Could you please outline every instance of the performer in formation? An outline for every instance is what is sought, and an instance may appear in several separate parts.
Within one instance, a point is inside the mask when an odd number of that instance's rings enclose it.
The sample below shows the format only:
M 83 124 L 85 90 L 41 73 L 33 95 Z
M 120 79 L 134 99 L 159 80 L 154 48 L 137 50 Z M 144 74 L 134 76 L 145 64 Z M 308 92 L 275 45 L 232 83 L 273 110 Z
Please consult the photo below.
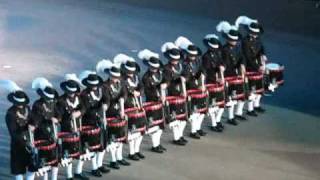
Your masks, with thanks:
M 110 76 L 103 84 L 104 88 L 104 92 L 109 98 L 110 103 L 105 113 L 106 120 L 107 124 L 108 136 L 108 144 L 107 149 L 111 155 L 111 161 L 109 166 L 114 169 L 120 169 L 119 164 L 124 166 L 128 166 L 131 164 L 123 158 L 123 145 L 127 140 L 127 135 L 128 123 L 125 114 L 124 104 L 127 98 L 127 93 L 121 74 L 121 64 L 120 60 L 121 56 L 118 55 L 114 57 L 113 62 L 109 60 L 104 60 L 100 61 L 97 65 L 97 69 L 102 73 L 103 72 Z
M 33 80 L 32 84 L 32 88 L 37 92 L 40 98 L 33 103 L 32 112 L 32 117 L 36 127 L 34 136 L 36 141 L 40 143 L 38 144 L 39 150 L 39 154 L 41 161 L 41 166 L 43 169 L 43 179 L 48 179 L 48 172 L 45 167 L 50 167 L 51 171 L 51 180 L 57 180 L 58 172 L 58 168 L 60 157 L 60 144 L 58 141 L 58 135 L 61 118 L 59 113 L 57 104 L 58 94 L 51 83 L 47 79 L 40 77 Z
M 92 169 L 91 174 L 97 177 L 101 177 L 103 173 L 108 173 L 110 170 L 103 166 L 103 160 L 105 152 L 106 144 L 107 133 L 104 127 L 104 119 L 103 115 L 102 115 L 109 103 L 108 97 L 103 93 L 103 89 L 102 85 L 103 81 L 95 72 L 87 71 L 83 71 L 80 77 L 82 84 L 86 87 L 81 94 L 81 97 L 85 110 L 83 117 L 83 127 L 84 147 L 90 150 L 88 151 L 93 152 L 91 163 L 92 161 Z
M 34 157 L 33 144 L 32 138 L 35 127 L 34 123 L 31 117 L 31 109 L 29 105 L 29 98 L 25 92 L 14 82 L 9 80 L 7 81 L 0 81 L 0 86 L 7 90 L 8 94 L 7 99 L 13 104 L 8 110 L 5 117 L 6 122 L 11 139 L 10 146 L 10 160 L 11 172 L 16 180 L 23 180 L 25 175 L 26 180 L 33 180 L 35 176 L 35 171 L 37 171 Z
M 223 64 L 222 53 L 221 43 L 217 35 L 213 34 L 207 34 L 203 40 L 203 42 L 208 49 L 206 53 L 202 57 L 202 65 L 203 69 L 206 79 L 207 89 L 209 93 L 209 102 L 208 104 L 209 108 L 208 112 L 211 119 L 211 130 L 217 132 L 222 132 L 224 128 L 221 122 L 221 119 L 224 111 L 225 101 L 225 87 L 224 74 L 225 68 Z
M 244 25 L 247 33 L 242 40 L 242 44 L 243 52 L 246 62 L 247 73 L 249 80 L 249 98 L 250 100 L 248 104 L 248 115 L 258 116 L 255 112 L 263 113 L 265 111 L 260 105 L 260 101 L 262 97 L 262 94 L 264 90 L 263 79 L 263 75 L 265 72 L 265 67 L 267 59 L 265 52 L 264 47 L 259 36 L 263 33 L 263 27 L 259 24 L 257 20 L 254 20 L 245 16 L 239 16 L 235 23 L 238 28 L 241 24 Z
M 147 124 L 148 128 L 147 133 L 151 136 L 152 142 L 152 146 L 151 151 L 158 153 L 162 153 L 167 150 L 161 145 L 161 136 L 163 132 L 165 125 L 165 106 L 167 108 L 165 96 L 166 98 L 165 90 L 167 85 L 164 81 L 162 68 L 164 68 L 159 58 L 159 54 L 153 52 L 147 49 L 139 51 L 138 56 L 148 67 L 148 69 L 143 76 L 142 80 L 144 85 L 144 91 L 146 99 L 146 103 L 144 107 L 148 119 Z
M 201 128 L 202 122 L 208 109 L 207 107 L 208 99 L 207 101 L 208 95 L 205 86 L 205 79 L 202 68 L 201 63 L 201 53 L 200 48 L 194 45 L 191 41 L 186 38 L 181 36 L 182 37 L 178 37 L 175 43 L 182 51 L 183 66 L 183 70 L 182 74 L 185 79 L 186 83 L 187 96 L 188 110 L 189 120 L 191 124 L 191 130 L 190 137 L 197 139 L 200 139 L 200 136 L 205 136 L 206 134 Z
M 65 80 L 60 85 L 60 86 L 64 93 L 63 95 L 59 97 L 57 104 L 58 111 L 61 117 L 61 129 L 60 136 L 63 142 L 62 145 L 62 157 L 66 164 L 66 169 L 67 179 L 73 179 L 72 164 L 74 160 L 79 160 L 76 167 L 75 178 L 85 180 L 90 179 L 82 173 L 84 162 L 84 158 L 80 155 L 83 154 L 85 150 L 82 148 L 84 143 L 80 137 L 81 133 L 82 123 L 83 125 L 82 118 L 86 110 L 82 100 L 80 96 L 80 81 L 75 74 L 65 74 Z
M 151 152 L 162 153 L 167 150 L 162 146 L 161 138 L 166 126 L 173 131 L 173 144 L 183 146 L 188 142 L 184 137 L 185 126 L 190 123 L 190 138 L 199 139 L 207 134 L 203 129 L 203 123 L 207 116 L 210 121 L 210 129 L 215 132 L 223 132 L 225 128 L 222 122 L 222 118 L 225 107 L 227 111 L 227 122 L 232 125 L 238 125 L 239 120 L 248 120 L 243 111 L 245 103 L 247 103 L 247 116 L 256 117 L 260 113 L 265 112 L 260 103 L 265 91 L 273 91 L 284 83 L 283 75 L 284 67 L 276 63 L 267 62 L 264 46 L 261 39 L 263 31 L 262 25 L 256 20 L 245 16 L 238 16 L 234 25 L 222 20 L 216 27 L 217 32 L 220 32 L 225 42 L 215 34 L 208 34 L 203 38 L 203 42 L 207 49 L 203 55 L 200 49 L 186 37 L 180 36 L 174 42 L 167 42 L 162 45 L 161 52 L 168 61 L 166 65 L 160 60 L 160 55 L 147 49 L 139 51 L 137 56 L 146 67 L 146 71 L 142 75 L 140 65 L 133 57 L 123 54 L 116 55 L 113 60 L 103 59 L 96 64 L 96 71 L 87 70 L 82 72 L 78 78 L 76 74 L 66 74 L 64 81 L 59 84 L 63 93 L 60 97 L 51 83 L 43 77 L 36 78 L 32 83 L 32 87 L 41 97 L 33 103 L 32 110 L 29 105 L 29 98 L 26 94 L 15 82 L 8 80 L 0 80 L 0 87 L 6 89 L 8 93 L 7 99 L 12 103 L 6 114 L 6 123 L 11 137 L 10 156 L 11 172 L 16 180 L 33 180 L 36 175 L 48 180 L 48 173 L 51 172 L 51 179 L 56 180 L 58 176 L 58 166 L 66 168 L 66 178 L 88 180 L 83 170 L 84 161 L 91 161 L 92 166 L 91 175 L 97 177 L 110 171 L 104 164 L 104 157 L 106 152 L 110 152 L 110 168 L 120 169 L 120 165 L 129 167 L 130 163 L 123 158 L 123 146 L 128 142 L 129 150 L 128 159 L 137 161 L 145 158 L 140 147 L 145 133 L 151 137 Z M 72 164 L 77 162 L 74 174 Z
M 169 109 L 169 114 L 166 120 L 173 132 L 173 143 L 177 145 L 186 145 L 188 141 L 183 137 L 183 133 L 187 122 L 188 116 L 186 100 L 187 93 L 186 91 L 185 78 L 182 76 L 183 68 L 181 61 L 181 52 L 175 44 L 171 42 L 166 42 L 161 49 L 164 55 L 169 61 L 164 67 L 164 80 L 167 85 L 167 98 Z
M 244 80 L 246 71 L 245 64 L 245 59 L 244 59 L 241 47 L 239 43 L 240 35 L 236 27 L 231 25 L 225 21 L 221 21 L 217 26 L 217 31 L 222 33 L 223 36 L 226 40 L 226 44 L 222 48 L 222 52 L 223 62 L 225 69 L 224 74 L 227 86 L 227 103 L 226 105 L 228 109 L 228 123 L 233 125 L 237 125 L 238 123 L 236 119 L 241 120 L 246 120 L 246 118 L 243 114 L 243 110 L 245 102 L 245 93 Z

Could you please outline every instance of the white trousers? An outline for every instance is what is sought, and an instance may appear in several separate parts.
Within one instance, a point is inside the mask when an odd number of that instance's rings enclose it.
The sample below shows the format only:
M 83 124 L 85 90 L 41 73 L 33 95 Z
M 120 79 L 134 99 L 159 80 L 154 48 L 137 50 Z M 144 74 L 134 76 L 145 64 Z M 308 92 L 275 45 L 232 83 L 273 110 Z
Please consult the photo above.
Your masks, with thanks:
M 169 128 L 172 129 L 174 138 L 175 141 L 181 139 L 179 138 L 183 137 L 183 133 L 186 126 L 186 121 L 183 121 L 178 120 L 174 121 L 169 124 Z
M 108 144 L 107 151 L 110 152 L 111 156 L 111 161 L 114 162 L 118 161 L 123 159 L 122 152 L 123 147 L 123 143 L 121 142 L 112 142 L 109 146 Z
M 155 126 L 151 128 L 150 128 L 147 133 L 148 133 L 151 138 L 152 142 L 152 147 L 154 147 L 154 148 L 159 146 L 161 143 L 161 136 L 163 132 L 162 128 L 161 130 L 159 126 Z
M 235 106 L 237 103 L 237 101 L 231 100 L 229 102 L 228 101 L 226 105 L 228 112 L 228 117 L 229 121 L 230 119 L 234 119 L 234 112 Z
M 204 114 L 198 113 L 193 113 L 189 118 L 189 120 L 191 124 L 191 133 L 195 133 L 201 129 L 201 127 L 203 120 L 205 116 Z
M 58 174 L 58 167 L 52 167 L 51 170 L 51 180 L 57 180 Z M 48 180 L 48 172 L 47 172 L 43 175 L 42 179 L 44 180 Z
M 245 102 L 240 100 L 238 100 L 237 103 L 236 107 L 236 111 L 235 114 L 239 116 L 242 116 L 243 114 L 243 110 Z
M 260 107 L 260 102 L 262 95 L 258 94 L 254 94 L 250 95 L 248 102 L 248 111 L 250 112 L 254 110 L 254 108 L 256 108 Z
M 128 133 L 129 149 L 129 153 L 130 155 L 134 155 L 136 153 L 140 152 L 140 146 L 143 139 L 143 137 L 141 133 L 139 132 L 132 133 L 130 132 Z
M 26 178 L 26 180 L 34 180 L 35 176 L 35 173 L 33 172 L 26 171 L 28 172 L 25 174 Z M 15 180 L 23 180 L 23 176 L 25 175 L 21 174 L 18 174 L 20 175 L 15 175 Z
M 215 107 L 211 107 L 210 109 L 209 107 L 209 114 L 211 119 L 211 123 L 213 127 L 216 127 L 217 125 L 217 123 L 221 122 L 221 120 L 224 110 L 224 108 Z

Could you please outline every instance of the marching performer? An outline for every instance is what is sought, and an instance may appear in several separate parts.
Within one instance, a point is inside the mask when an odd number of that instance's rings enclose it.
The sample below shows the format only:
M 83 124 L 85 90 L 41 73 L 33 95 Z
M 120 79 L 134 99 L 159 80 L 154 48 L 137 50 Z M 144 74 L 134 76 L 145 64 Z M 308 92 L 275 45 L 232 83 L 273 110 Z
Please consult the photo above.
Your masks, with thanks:
M 209 113 L 212 123 L 211 130 L 217 132 L 222 132 L 224 128 L 221 122 L 222 115 L 224 111 L 224 103 L 225 99 L 224 90 L 224 68 L 223 64 L 221 44 L 217 35 L 213 34 L 207 34 L 203 40 L 204 45 L 207 47 L 207 50 L 202 57 L 202 65 L 204 72 L 206 76 L 206 84 L 208 84 L 208 91 L 212 89 L 212 94 L 210 91 Z M 212 85 L 212 88 L 209 86 Z
M 228 109 L 228 123 L 234 125 L 238 124 L 235 118 L 242 120 L 247 120 L 243 115 L 243 109 L 245 101 L 244 90 L 245 65 L 245 60 L 239 43 L 240 37 L 237 27 L 230 25 L 227 21 L 223 21 L 218 24 L 216 28 L 218 32 L 221 32 L 226 40 L 226 44 L 223 46 L 222 51 L 223 61 L 225 68 L 225 75 L 228 87 L 228 102 L 226 105 Z M 236 104 L 236 110 L 234 110 Z
M 254 72 L 264 74 L 266 61 L 267 61 L 267 56 L 266 58 L 264 47 L 260 38 L 260 36 L 263 32 L 262 26 L 258 22 L 258 21 L 245 16 L 239 16 L 235 23 L 238 28 L 240 25 L 244 25 L 247 31 L 247 35 L 242 39 L 242 47 L 244 55 L 246 59 L 246 67 L 248 72 Z M 248 110 L 247 114 L 253 116 L 257 116 L 256 112 L 263 113 L 265 110 L 260 106 L 260 102 L 263 92 L 257 92 L 259 84 L 255 84 L 255 93 L 251 94 L 253 100 L 248 103 Z M 263 79 L 259 82 L 263 83 Z M 263 89 L 263 87 L 260 88 Z
M 88 144 L 90 151 L 94 153 L 92 160 L 92 168 L 91 175 L 98 177 L 102 177 L 102 173 L 108 173 L 110 170 L 103 166 L 103 160 L 105 152 L 106 144 L 106 132 L 104 124 L 103 111 L 105 111 L 109 103 L 109 99 L 103 92 L 103 88 L 102 86 L 103 82 L 102 78 L 92 71 L 83 71 L 79 77 L 82 83 L 86 88 L 81 94 L 81 99 L 85 108 L 85 111 L 82 118 L 83 126 L 83 130 L 85 134 L 85 144 Z M 89 129 L 87 133 L 85 133 L 85 128 Z
M 58 166 L 60 159 L 60 155 L 57 150 L 58 147 L 60 150 L 60 144 L 58 143 L 59 123 L 61 118 L 58 112 L 57 105 L 57 101 L 58 95 L 57 91 L 53 88 L 52 84 L 46 79 L 42 77 L 40 77 L 33 80 L 32 84 L 32 88 L 37 92 L 40 98 L 34 102 L 32 109 L 32 117 L 35 122 L 36 126 L 35 135 L 35 139 L 40 141 L 44 140 L 44 144 L 40 149 L 44 150 L 39 152 L 41 158 L 45 160 L 45 166 L 51 166 L 51 180 L 57 180 L 58 172 Z M 48 174 L 46 170 L 44 170 L 43 179 L 48 179 Z
M 200 62 L 201 53 L 200 48 L 196 46 L 188 39 L 182 36 L 181 36 L 176 39 L 175 44 L 178 47 L 182 50 L 183 58 L 182 56 L 183 62 L 183 70 L 182 75 L 186 81 L 186 89 L 187 91 L 189 120 L 191 124 L 191 130 L 190 137 L 196 139 L 200 139 L 201 136 L 205 136 L 206 134 L 201 128 L 202 123 L 206 113 L 208 109 L 207 106 L 207 101 L 208 95 L 206 91 L 205 84 L 205 77 L 202 71 L 201 60 Z
M 127 139 L 127 121 L 125 116 L 124 105 L 127 95 L 127 93 L 122 80 L 121 74 L 121 70 L 120 68 L 121 64 L 116 64 L 109 60 L 102 60 L 96 65 L 97 72 L 101 73 L 105 73 L 109 75 L 109 78 L 105 81 L 103 85 L 104 89 L 104 93 L 109 97 L 110 103 L 107 110 L 105 114 L 107 122 L 108 136 L 108 145 L 107 149 L 111 154 L 111 161 L 109 166 L 114 169 L 120 169 L 119 164 L 126 166 L 130 166 L 130 163 L 126 161 L 123 157 L 123 145 Z M 118 57 L 116 55 L 115 59 Z
M 168 95 L 167 100 L 169 104 L 170 116 L 167 120 L 171 129 L 172 129 L 174 138 L 173 143 L 177 145 L 186 145 L 188 141 L 183 137 L 183 133 L 186 126 L 186 121 L 188 118 L 186 99 L 187 94 L 185 84 L 185 79 L 182 75 L 183 67 L 180 61 L 181 57 L 181 53 L 179 49 L 173 42 L 168 42 L 162 45 L 161 50 L 165 56 L 169 61 L 164 67 L 164 80 L 167 85 L 167 93 Z
M 159 54 L 153 52 L 147 49 L 144 49 L 138 53 L 138 57 L 148 66 L 148 69 L 142 77 L 142 81 L 144 86 L 144 91 L 146 98 L 146 104 L 145 108 L 148 120 L 148 129 L 147 133 L 150 135 L 152 142 L 152 146 L 151 151 L 158 153 L 162 153 L 167 150 L 161 145 L 161 137 L 163 132 L 165 120 L 164 108 L 165 104 L 165 91 L 166 85 L 163 78 L 162 65 L 159 58 Z
M 129 150 L 129 154 L 128 158 L 132 160 L 137 161 L 146 157 L 140 152 L 140 146 L 143 139 L 143 136 L 146 130 L 146 115 L 143 109 L 142 97 L 143 89 L 143 85 L 140 80 L 138 74 L 138 65 L 135 60 L 135 59 L 124 54 L 118 54 L 114 61 L 116 63 L 120 63 L 123 68 L 122 73 L 125 89 L 126 87 L 127 97 L 124 104 L 125 111 L 128 118 L 128 136 Z
M 8 80 L 2 80 L 0 83 L 0 87 L 5 89 L 9 92 L 7 99 L 13 104 L 8 110 L 5 117 L 8 130 L 11 138 L 10 141 L 10 158 L 11 172 L 16 180 L 23 180 L 25 175 L 26 180 L 33 180 L 35 175 L 36 168 L 35 164 L 31 161 L 33 154 L 32 149 L 33 143 L 30 138 L 29 132 L 33 134 L 35 127 L 32 121 L 30 108 L 29 103 L 29 98 L 26 94 L 15 82 Z
M 63 95 L 59 97 L 57 104 L 58 111 L 61 117 L 61 130 L 65 135 L 65 137 L 62 137 L 62 141 L 66 141 L 63 144 L 63 156 L 71 160 L 66 163 L 68 163 L 66 166 L 67 179 L 73 179 L 72 166 L 72 159 L 78 159 L 78 161 L 76 169 L 75 178 L 85 180 L 89 179 L 82 171 L 84 163 L 84 160 L 80 158 L 81 150 L 80 132 L 82 123 L 82 117 L 85 112 L 85 109 L 81 100 L 80 95 L 80 81 L 75 74 L 65 74 L 65 80 L 60 85 L 61 89 L 65 92 Z

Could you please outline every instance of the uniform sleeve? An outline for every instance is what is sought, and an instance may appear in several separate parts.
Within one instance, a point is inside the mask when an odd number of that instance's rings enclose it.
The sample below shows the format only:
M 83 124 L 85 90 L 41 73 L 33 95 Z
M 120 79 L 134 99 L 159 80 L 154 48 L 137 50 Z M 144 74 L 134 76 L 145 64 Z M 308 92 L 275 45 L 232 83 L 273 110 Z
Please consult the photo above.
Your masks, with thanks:
M 58 114 L 58 117 L 62 117 L 65 113 L 66 109 L 65 108 L 65 104 L 64 104 L 62 99 L 59 99 L 56 105 L 56 114 Z
M 142 78 L 142 81 L 144 88 L 148 89 L 148 88 L 152 87 L 152 84 L 150 80 L 149 79 L 149 75 L 148 77 L 147 73 L 145 73 Z
M 85 113 L 89 107 L 88 97 L 87 96 L 85 92 L 82 92 L 80 96 L 80 97 L 82 104 L 81 102 L 82 105 L 82 109 L 81 107 L 82 114 L 86 114 Z
M 265 47 L 261 39 L 259 39 L 259 42 L 261 46 L 260 52 L 260 56 L 263 55 L 265 55 L 266 54 L 265 49 Z
M 190 80 L 192 76 L 190 72 L 188 67 L 185 65 L 184 65 L 182 73 L 182 75 L 186 80 L 186 81 Z
M 165 73 L 163 73 L 164 83 L 167 83 L 169 85 L 172 79 L 171 73 L 169 69 L 167 68 L 169 67 L 165 67 L 163 72 Z
M 102 86 L 103 90 L 102 89 L 103 94 L 102 99 L 102 103 L 107 105 L 108 108 L 110 105 L 110 94 L 108 93 L 108 89 L 104 86 Z
M 142 94 L 144 91 L 144 84 L 142 83 L 142 79 L 138 77 L 139 79 L 138 87 L 138 91 Z
M 121 95 L 120 96 L 125 99 L 124 100 L 125 102 L 128 96 L 128 91 L 126 86 L 124 82 L 122 80 L 121 84 L 122 82 Z
M 243 45 L 244 47 L 243 43 L 240 43 L 239 46 L 241 47 L 238 47 L 238 51 L 239 61 L 239 66 L 237 67 L 240 67 L 240 65 L 244 65 L 246 68 L 247 62 L 243 49 Z
M 58 100 L 55 105 L 54 112 L 55 110 L 55 116 L 54 117 L 58 119 L 59 122 L 61 122 L 62 118 L 63 113 L 62 115 L 59 108 Z
M 251 58 L 249 57 L 250 55 L 250 48 L 249 43 L 245 40 L 243 40 L 242 43 L 242 49 L 243 53 L 246 58 Z
M 222 60 L 223 60 L 222 64 L 226 67 L 227 65 L 228 60 L 229 62 L 229 57 L 226 49 L 224 47 L 222 50 Z
M 40 105 L 38 102 L 35 102 L 32 107 L 32 112 L 31 110 L 32 116 L 32 118 L 35 126 L 38 127 L 41 122 L 42 117 Z
M 84 102 L 82 98 L 80 97 L 82 96 L 79 96 L 79 100 L 80 102 L 79 106 L 79 110 L 81 113 L 81 115 L 84 115 L 86 110 L 86 107 Z
M 9 133 L 12 139 L 12 141 L 23 145 L 26 145 L 26 141 L 24 140 L 22 135 L 21 132 L 18 131 L 18 129 L 16 121 L 16 115 L 13 111 L 9 110 L 8 111 L 5 118 Z
M 207 53 L 205 53 L 202 57 L 201 66 L 204 74 L 207 75 L 209 70 L 210 70 L 210 65 L 211 67 L 210 60 Z

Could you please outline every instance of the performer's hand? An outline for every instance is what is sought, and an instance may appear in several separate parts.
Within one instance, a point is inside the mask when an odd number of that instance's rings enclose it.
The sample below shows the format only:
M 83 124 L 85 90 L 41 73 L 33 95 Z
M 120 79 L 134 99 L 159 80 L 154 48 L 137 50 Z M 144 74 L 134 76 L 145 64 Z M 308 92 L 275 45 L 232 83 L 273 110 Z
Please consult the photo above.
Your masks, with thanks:
M 36 130 L 35 129 L 35 126 L 31 125 L 29 125 L 29 129 L 32 131 Z
M 225 67 L 223 66 L 221 66 L 219 67 L 221 72 L 223 73 L 225 71 Z
M 125 119 L 125 114 L 123 113 L 120 114 L 121 118 L 121 119 Z
M 264 73 L 265 69 L 265 67 L 264 66 L 260 66 L 259 69 L 260 72 Z
M 268 61 L 268 60 L 266 56 L 267 55 L 262 55 L 261 58 L 262 62 L 266 63 L 265 62 L 267 61 Z
M 79 118 L 81 116 L 81 112 L 80 111 L 76 111 L 72 113 L 73 118 Z
M 186 82 L 186 81 L 185 77 L 182 77 L 181 75 L 181 80 L 182 82 Z
M 167 84 L 165 83 L 163 83 L 160 85 L 161 89 L 166 89 L 167 88 Z
M 166 100 L 166 98 L 161 96 L 161 100 L 164 104 Z
M 138 91 L 134 91 L 134 93 L 133 93 L 135 97 L 139 97 L 140 96 L 140 92 Z
M 57 118 L 53 117 L 51 119 L 52 122 L 57 124 L 59 122 Z

